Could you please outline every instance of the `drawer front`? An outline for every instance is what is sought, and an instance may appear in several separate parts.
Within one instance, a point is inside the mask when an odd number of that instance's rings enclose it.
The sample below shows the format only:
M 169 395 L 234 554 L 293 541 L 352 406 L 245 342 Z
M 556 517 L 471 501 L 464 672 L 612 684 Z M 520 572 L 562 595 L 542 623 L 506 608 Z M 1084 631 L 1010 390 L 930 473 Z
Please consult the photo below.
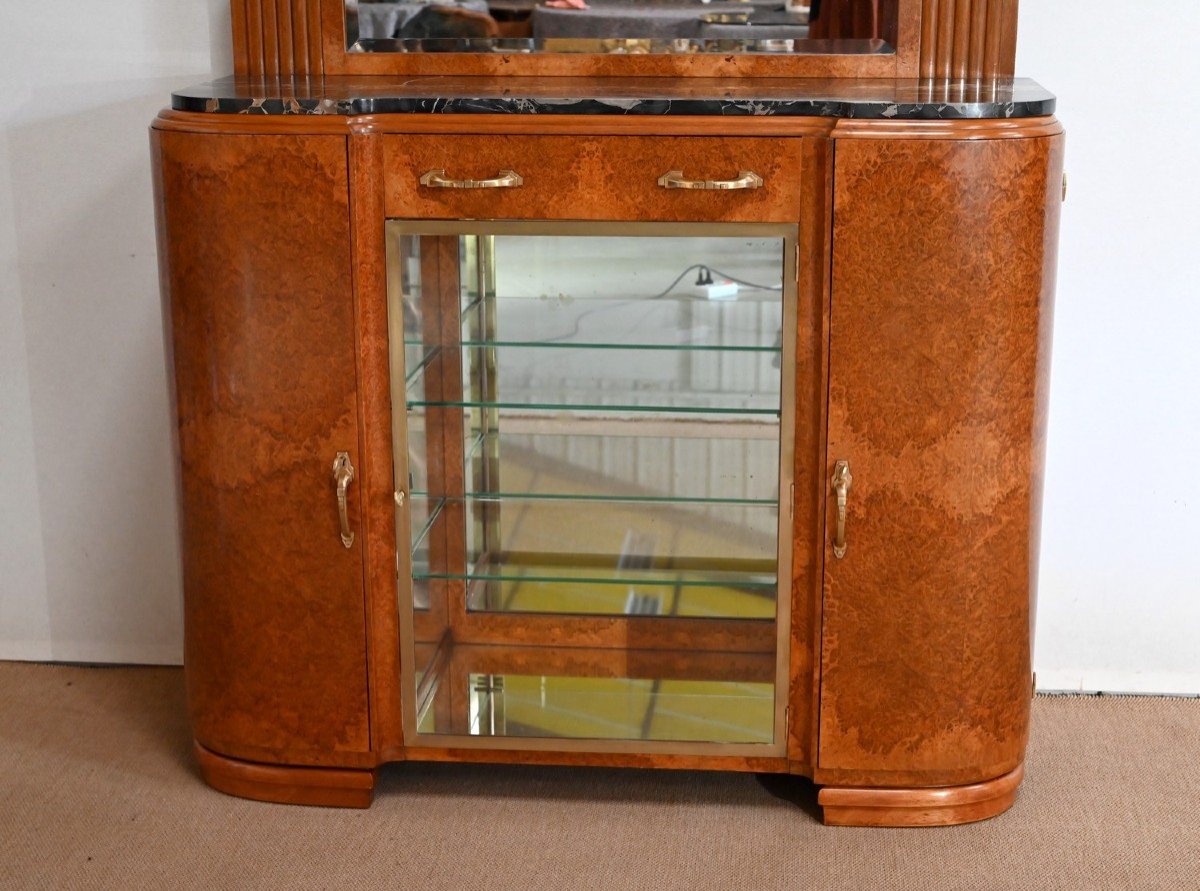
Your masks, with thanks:
M 473 219 L 548 219 L 677 221 L 794 222 L 800 218 L 801 138 L 506 136 L 395 136 L 385 137 L 386 214 L 394 218 Z M 737 181 L 745 171 L 762 180 L 758 188 L 665 188 L 658 180 L 674 170 L 687 181 Z M 462 188 L 421 184 L 421 179 L 432 171 L 445 171 L 440 177 L 450 181 L 495 179 L 510 170 L 522 180 L 520 186 Z

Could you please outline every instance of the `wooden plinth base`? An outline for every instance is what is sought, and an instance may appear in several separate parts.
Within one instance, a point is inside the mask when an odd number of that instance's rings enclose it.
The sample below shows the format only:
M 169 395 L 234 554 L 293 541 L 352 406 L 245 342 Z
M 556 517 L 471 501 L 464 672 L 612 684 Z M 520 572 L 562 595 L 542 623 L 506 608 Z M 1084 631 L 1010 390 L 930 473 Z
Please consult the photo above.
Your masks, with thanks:
M 1005 811 L 1014 803 L 1019 785 L 1023 777 L 1023 766 L 1019 766 L 1011 772 L 993 780 L 966 786 L 931 788 L 893 788 L 823 787 L 818 794 L 818 803 L 823 807 L 823 820 L 827 825 L 877 827 L 946 826 L 973 822 L 991 818 Z
M 367 808 L 372 804 L 375 779 L 375 771 L 353 769 L 273 766 L 238 760 L 219 755 L 195 743 L 195 753 L 204 779 L 210 786 L 229 795 L 268 802 L 332 807 Z

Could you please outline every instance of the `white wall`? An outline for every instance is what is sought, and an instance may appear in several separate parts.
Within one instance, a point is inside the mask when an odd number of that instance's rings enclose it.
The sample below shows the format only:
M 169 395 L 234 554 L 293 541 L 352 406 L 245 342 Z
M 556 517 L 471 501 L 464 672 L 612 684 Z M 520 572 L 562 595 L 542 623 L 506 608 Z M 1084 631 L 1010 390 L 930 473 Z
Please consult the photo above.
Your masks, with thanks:
M 0 658 L 174 663 L 180 656 L 180 601 L 166 383 L 161 348 L 146 126 L 172 88 L 230 70 L 226 0 L 116 0 L 57 4 L 52 11 L 20 0 L 0 0 L 0 488 Z M 1194 42 L 1200 31 L 1200 5 L 1191 0 L 1153 0 L 1130 15 L 1127 0 L 1055 0 L 1022 4 L 1020 72 L 1034 76 L 1060 95 L 1060 116 L 1068 126 L 1071 190 L 1063 225 L 1036 663 L 1041 688 L 1200 693 L 1200 309 L 1197 286 L 1200 123 L 1185 99 L 1200 70 Z
M 45 4 L 0 0 L 0 391 L 0 658 L 176 663 L 181 654 L 181 610 L 168 404 L 157 284 L 147 127 L 173 87 L 229 69 L 228 3 L 223 0 L 115 0 Z
M 1046 0 L 1021 3 L 1018 71 L 1035 77 L 1059 95 L 1059 115 L 1068 129 L 1069 199 L 1064 209 L 1056 316 L 1049 445 L 1035 664 L 1040 688 L 1200 693 L 1200 285 L 1200 120 L 1183 97 L 1200 74 L 1200 5 L 1193 0 L 1159 0 L 1131 5 L 1125 0 Z

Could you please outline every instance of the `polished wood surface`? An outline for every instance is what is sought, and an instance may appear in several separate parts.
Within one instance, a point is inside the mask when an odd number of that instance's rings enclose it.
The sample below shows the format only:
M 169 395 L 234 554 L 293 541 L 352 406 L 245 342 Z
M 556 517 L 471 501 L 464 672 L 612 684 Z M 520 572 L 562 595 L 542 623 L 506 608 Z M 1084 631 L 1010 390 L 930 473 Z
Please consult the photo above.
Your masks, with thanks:
M 203 778 L 212 787 L 227 794 L 248 799 L 278 803 L 328 807 L 367 808 L 372 804 L 375 778 L 375 770 L 362 770 L 264 765 L 221 756 L 196 743 L 194 753 Z
M 919 76 L 929 80 L 956 82 L 989 81 L 1014 75 L 1015 65 L 1018 7 L 1018 0 L 922 0 Z
M 627 116 L 473 114 L 469 115 L 401 114 L 346 116 L 336 115 L 230 115 L 187 112 L 164 109 L 155 122 L 156 129 L 184 132 L 259 135 L 335 134 L 395 134 L 603 136 L 610 135 L 682 136 L 687 137 L 718 136 L 827 136 L 836 123 L 834 119 L 784 116 Z
M 735 755 L 710 755 L 610 752 L 557 751 L 549 749 L 540 751 L 473 748 L 433 747 L 412 747 L 405 751 L 405 759 L 413 761 L 510 764 L 523 764 L 545 766 L 577 766 L 654 769 L 661 770 L 704 770 L 767 773 L 786 773 L 789 769 L 787 759 L 782 757 L 759 757 Z
M 1036 551 L 1063 140 L 1058 137 L 986 140 L 847 140 L 838 145 L 835 184 L 827 473 L 837 459 L 849 461 L 853 476 L 846 527 L 849 550 L 842 560 L 826 549 L 818 782 L 853 785 L 952 785 L 986 779 L 1015 769 L 1024 759 L 1031 691 L 1030 622 L 1037 567 Z
M 252 118 L 167 112 L 154 132 L 163 287 L 170 312 L 179 417 L 189 699 L 206 779 L 233 795 L 310 803 L 363 802 L 364 779 L 378 763 L 403 759 L 791 771 L 825 783 L 826 821 L 851 825 L 937 825 L 981 819 L 1009 807 L 1018 784 L 1029 716 L 1029 629 L 1035 577 L 1050 324 L 1063 143 L 1056 120 L 932 121 L 508 118 L 499 115 Z M 383 225 L 387 216 L 787 221 L 800 224 L 787 757 L 404 746 L 398 638 L 396 539 Z M 484 668 L 508 665 L 499 645 L 557 643 L 522 662 L 528 670 L 705 674 L 723 654 L 758 678 L 777 651 L 769 622 L 462 614 L 449 639 Z M 628 189 L 631 178 L 657 179 L 676 156 L 689 177 L 732 177 L 747 157 L 769 183 L 755 195 Z M 412 188 L 416 175 L 443 165 L 451 176 L 493 176 L 504 166 L 552 184 L 498 195 Z M 828 549 L 829 473 L 839 457 L 851 461 L 847 557 L 837 561 Z M 355 545 L 341 547 L 329 468 L 335 451 L 349 451 L 360 476 L 349 489 Z
M 367 639 L 370 685 L 372 747 L 379 762 L 397 759 L 403 745 L 401 709 L 397 573 L 396 566 L 397 530 L 392 448 L 392 416 L 389 369 L 389 342 L 382 176 L 383 171 L 381 138 L 360 133 L 349 140 L 354 306 L 357 337 L 359 420 L 362 456 L 358 485 L 362 504 L 368 634 Z
M 298 765 L 362 763 L 369 760 L 362 535 L 357 485 L 349 489 L 352 528 L 360 534 L 350 549 L 343 547 L 331 468 L 336 452 L 347 451 L 360 467 L 346 140 L 334 137 L 258 137 L 251 139 L 155 132 L 163 293 L 173 349 L 180 477 L 188 700 L 196 739 L 221 755 Z
M 1053 116 L 998 120 L 893 121 L 863 121 L 839 120 L 830 132 L 833 138 L 842 144 L 853 139 L 922 141 L 927 140 L 988 141 L 1060 136 L 1064 131 L 1062 124 Z
M 1024 773 L 1023 767 L 1019 766 L 1012 771 L 995 779 L 970 785 L 927 789 L 915 788 L 850 788 L 827 786 L 818 791 L 818 802 L 822 807 L 824 822 L 828 825 L 870 827 L 908 827 L 957 825 L 989 819 L 1009 809 L 1015 801 Z
M 324 71 L 320 10 L 321 0 L 230 0 L 231 19 L 235 73 L 249 76 L 319 77 Z
M 834 143 L 826 139 L 802 139 L 803 190 L 801 194 L 796 342 L 795 414 L 792 513 L 791 627 L 790 631 L 788 753 L 791 771 L 811 776 L 817 749 L 817 707 L 819 692 L 816 657 L 820 650 L 822 572 L 822 527 L 825 498 L 824 466 L 827 389 L 827 351 L 829 316 L 829 260 L 830 254 Z
M 593 220 L 795 222 L 799 215 L 800 177 L 800 141 L 751 138 L 641 138 L 489 136 L 397 136 L 384 139 L 385 211 L 390 217 L 444 219 L 588 219 Z M 677 169 L 688 179 L 732 180 L 748 169 L 763 178 L 762 188 L 733 191 L 708 191 L 665 188 L 657 184 L 660 176 Z M 451 179 L 485 179 L 511 168 L 525 180 L 520 187 L 484 189 L 431 188 L 420 184 L 421 175 L 440 168 Z

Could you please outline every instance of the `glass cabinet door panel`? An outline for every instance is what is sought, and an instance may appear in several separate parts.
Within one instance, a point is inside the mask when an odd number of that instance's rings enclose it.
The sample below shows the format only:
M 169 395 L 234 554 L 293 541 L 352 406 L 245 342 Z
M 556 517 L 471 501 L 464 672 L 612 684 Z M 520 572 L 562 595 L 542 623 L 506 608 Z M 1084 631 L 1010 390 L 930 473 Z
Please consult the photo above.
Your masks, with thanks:
M 749 677 L 719 658 L 691 673 L 628 666 L 595 674 L 503 660 L 482 670 L 462 664 L 464 649 L 496 638 L 471 617 L 501 616 L 528 621 L 730 621 L 781 625 L 780 589 L 788 590 L 790 550 L 782 508 L 791 477 L 785 432 L 790 398 L 784 332 L 795 295 L 795 227 L 749 224 L 540 223 L 391 221 L 387 236 L 398 523 L 408 530 L 397 562 L 402 605 L 411 619 L 418 707 L 413 731 L 420 734 L 761 744 L 775 742 L 780 685 L 770 671 Z M 774 666 L 776 658 L 747 630 L 757 657 Z M 545 626 L 546 650 L 556 650 L 552 625 Z M 542 636 L 534 623 L 522 639 Z

